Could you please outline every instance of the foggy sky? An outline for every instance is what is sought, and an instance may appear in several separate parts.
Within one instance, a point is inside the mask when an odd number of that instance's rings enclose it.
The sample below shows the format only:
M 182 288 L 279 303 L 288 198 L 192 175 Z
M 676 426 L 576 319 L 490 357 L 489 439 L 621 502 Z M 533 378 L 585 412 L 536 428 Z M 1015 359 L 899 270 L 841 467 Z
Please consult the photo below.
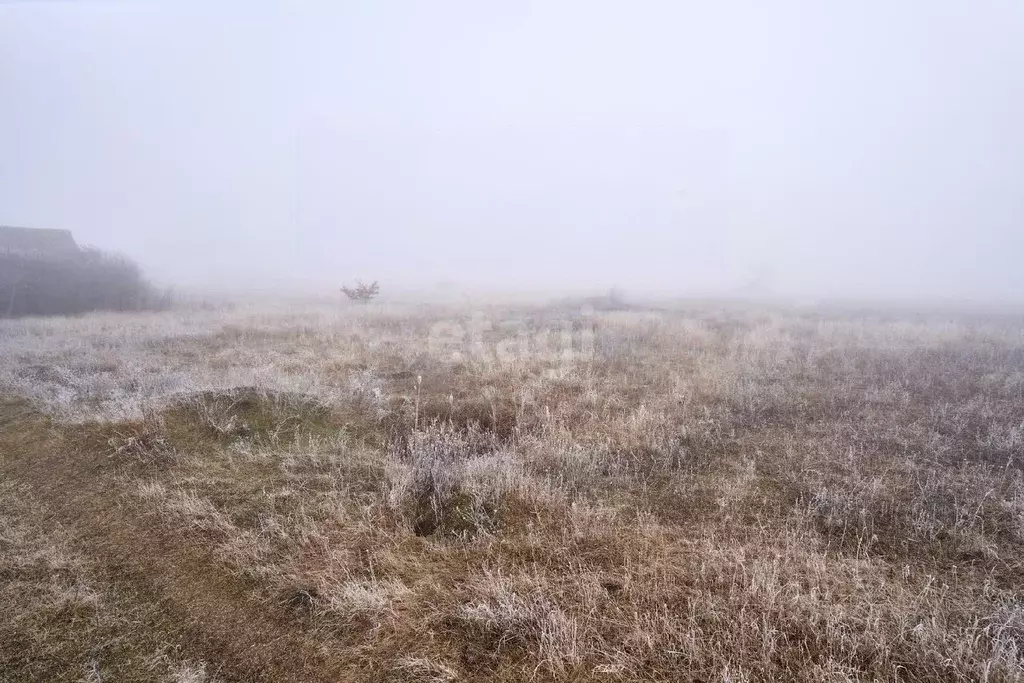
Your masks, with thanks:
M 71 229 L 79 241 L 132 255 L 161 281 L 189 284 L 302 283 L 332 289 L 359 276 L 401 285 L 457 283 L 731 293 L 758 276 L 780 294 L 1022 298 L 1024 290 L 1024 8 L 1020 1 L 714 2 L 652 1 L 366 2 L 298 3 L 66 2 L 0 2 L 0 224 Z

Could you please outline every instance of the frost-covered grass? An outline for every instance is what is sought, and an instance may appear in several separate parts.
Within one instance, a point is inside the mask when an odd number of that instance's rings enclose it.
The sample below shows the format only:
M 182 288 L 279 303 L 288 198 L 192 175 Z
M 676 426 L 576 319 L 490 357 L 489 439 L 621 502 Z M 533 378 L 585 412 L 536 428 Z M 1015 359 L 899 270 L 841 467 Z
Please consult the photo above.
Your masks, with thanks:
M 691 304 L 657 310 L 582 311 L 568 306 L 490 305 L 475 310 L 424 305 L 251 304 L 217 309 L 0 322 L 0 387 L 57 419 L 53 429 L 84 429 L 118 468 L 114 476 L 127 514 L 141 514 L 175 542 L 213 556 L 225 575 L 243 577 L 268 615 L 284 609 L 307 620 L 328 663 L 386 681 L 792 680 L 1021 681 L 1024 664 L 1024 325 L 1020 316 L 772 307 L 735 303 Z M 215 652 L 207 665 L 180 665 L 179 680 L 219 670 Z M 458 355 L 440 338 L 454 328 L 469 330 Z M 281 624 L 281 639 L 305 637 Z

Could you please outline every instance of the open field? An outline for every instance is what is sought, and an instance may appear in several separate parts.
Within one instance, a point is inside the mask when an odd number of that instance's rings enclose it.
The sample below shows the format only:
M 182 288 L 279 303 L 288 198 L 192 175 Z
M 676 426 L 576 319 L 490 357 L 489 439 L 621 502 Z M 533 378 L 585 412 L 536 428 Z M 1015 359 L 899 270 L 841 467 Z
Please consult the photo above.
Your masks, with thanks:
M 203 310 L 0 321 L 0 681 L 314 682 L 319 681 L 1024 681 L 1024 316 L 849 310 L 704 303 L 657 310 L 582 311 L 578 305 L 406 306 L 267 303 Z

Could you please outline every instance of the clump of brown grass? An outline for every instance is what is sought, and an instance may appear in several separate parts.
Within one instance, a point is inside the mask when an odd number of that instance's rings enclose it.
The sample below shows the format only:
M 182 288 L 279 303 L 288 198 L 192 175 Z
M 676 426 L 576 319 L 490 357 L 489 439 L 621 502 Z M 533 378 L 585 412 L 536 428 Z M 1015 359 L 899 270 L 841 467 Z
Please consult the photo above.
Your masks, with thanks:
M 465 431 L 458 430 L 450 423 L 436 423 L 413 433 L 393 453 L 388 473 L 390 484 L 387 497 L 392 507 L 406 518 L 417 535 L 465 535 L 494 529 L 507 496 L 527 494 L 528 484 L 520 461 L 503 451 L 493 435 L 474 426 Z
M 536 659 L 538 667 L 562 674 L 581 663 L 584 646 L 579 642 L 579 629 L 575 620 L 569 616 L 543 592 L 542 588 L 523 576 L 516 581 L 499 575 L 485 574 L 474 587 L 479 598 L 460 606 L 457 615 L 470 629 L 486 639 L 486 648 L 499 655 L 506 649 L 524 648 Z

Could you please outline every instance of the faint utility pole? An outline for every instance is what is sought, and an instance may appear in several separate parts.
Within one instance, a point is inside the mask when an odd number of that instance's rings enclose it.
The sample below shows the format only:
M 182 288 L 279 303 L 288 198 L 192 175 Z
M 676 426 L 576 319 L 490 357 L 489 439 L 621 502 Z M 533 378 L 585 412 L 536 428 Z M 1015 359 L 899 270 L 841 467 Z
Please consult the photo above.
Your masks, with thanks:
M 21 284 L 21 279 L 23 279 L 16 274 L 9 280 L 10 292 L 8 299 L 5 317 L 9 318 L 13 317 L 18 289 Z

